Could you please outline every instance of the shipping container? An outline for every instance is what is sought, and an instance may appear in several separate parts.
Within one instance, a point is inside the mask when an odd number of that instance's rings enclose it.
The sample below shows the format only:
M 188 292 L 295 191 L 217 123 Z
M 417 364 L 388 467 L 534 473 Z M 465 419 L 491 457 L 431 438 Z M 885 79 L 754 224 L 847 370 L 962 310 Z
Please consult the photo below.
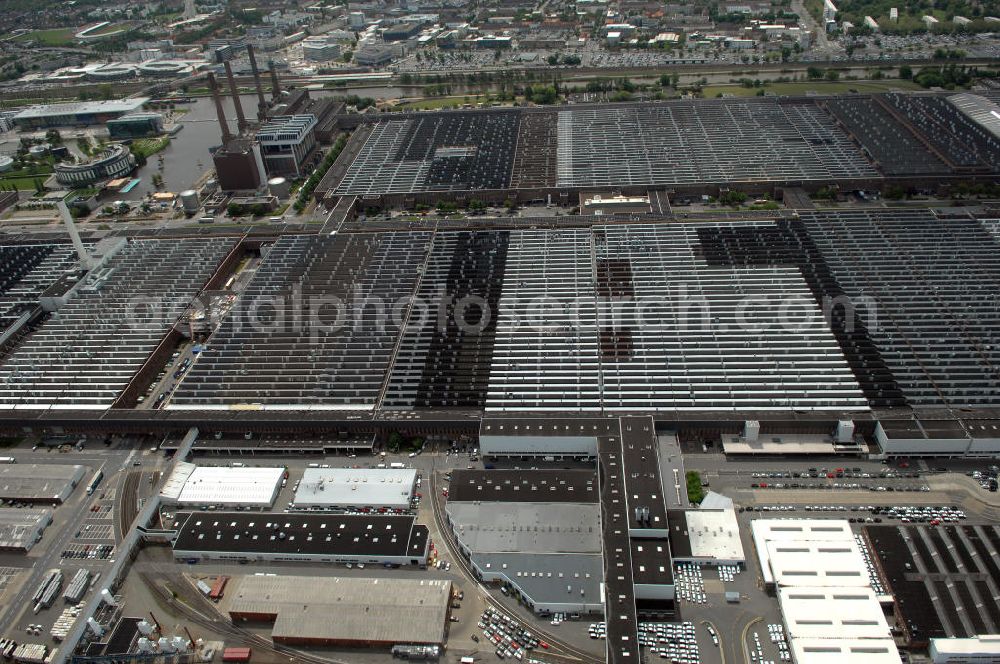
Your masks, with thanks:
M 251 648 L 239 647 L 224 648 L 222 660 L 224 662 L 250 662 L 252 652 Z
M 224 590 L 229 578 L 228 576 L 219 576 L 213 584 L 208 595 L 210 599 L 217 601 L 223 597 Z

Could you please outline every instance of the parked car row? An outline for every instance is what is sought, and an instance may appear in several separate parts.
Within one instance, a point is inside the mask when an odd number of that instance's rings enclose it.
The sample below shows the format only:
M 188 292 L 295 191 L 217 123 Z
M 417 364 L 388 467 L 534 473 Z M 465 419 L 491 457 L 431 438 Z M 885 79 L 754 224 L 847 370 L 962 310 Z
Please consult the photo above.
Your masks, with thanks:
M 518 660 L 523 660 L 528 653 L 537 648 L 549 649 L 549 645 L 536 637 L 515 619 L 494 609 L 490 608 L 483 613 L 477 626 L 481 629 L 486 639 L 496 647 L 495 654 L 500 659 L 512 658 Z
M 779 656 L 782 661 L 791 661 L 791 656 L 784 631 L 784 626 L 780 624 L 768 624 L 767 626 L 771 642 L 777 646 L 779 651 Z
M 703 604 L 707 602 L 702 571 L 700 566 L 689 563 L 678 563 L 675 569 L 675 591 L 678 599 L 694 603 Z
M 812 467 L 805 471 L 760 471 L 751 473 L 751 477 L 764 479 L 799 478 L 822 478 L 831 479 L 854 478 L 883 478 L 894 479 L 919 477 L 921 473 L 914 471 L 901 471 L 887 468 L 877 471 L 864 471 L 860 467 L 848 468 L 843 467 L 833 468 L 822 468 Z
M 638 631 L 638 638 L 640 646 L 649 647 L 651 653 L 678 664 L 700 664 L 700 654 L 697 642 L 695 626 L 693 622 L 671 623 L 652 623 L 644 622 L 639 624 Z
M 879 576 L 868 547 L 867 543 L 862 535 L 855 533 L 854 537 L 865 563 L 868 573 L 870 584 L 874 592 L 879 595 L 883 595 L 887 594 Z
M 815 490 L 851 490 L 881 492 L 929 492 L 931 488 L 927 485 L 913 484 L 890 485 L 862 483 L 852 483 L 802 482 L 780 483 L 756 482 L 750 484 L 750 488 L 758 489 L 792 489 Z

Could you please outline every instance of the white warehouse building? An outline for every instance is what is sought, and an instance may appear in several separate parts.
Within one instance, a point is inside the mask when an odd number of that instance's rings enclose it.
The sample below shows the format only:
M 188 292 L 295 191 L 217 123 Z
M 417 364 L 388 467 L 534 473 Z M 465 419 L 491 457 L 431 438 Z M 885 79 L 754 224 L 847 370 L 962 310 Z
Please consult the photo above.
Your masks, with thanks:
M 862 551 L 847 520 L 789 519 L 761 519 L 752 521 L 751 530 L 766 587 L 773 589 L 778 598 L 790 650 L 794 661 L 815 664 L 850 662 L 869 664 L 898 664 L 900 657 L 878 597 L 874 591 Z
M 307 468 L 294 495 L 294 505 L 299 508 L 345 509 L 362 508 L 408 510 L 415 489 L 417 471 L 413 469 L 379 468 L 372 469 L 364 468 Z
M 214 506 L 226 508 L 239 507 L 262 509 L 270 508 L 276 499 L 286 472 L 285 467 L 236 467 L 202 466 L 183 462 L 178 464 L 174 471 L 167 480 L 160 494 L 164 504 L 177 506 L 181 508 L 195 508 L 199 506 Z

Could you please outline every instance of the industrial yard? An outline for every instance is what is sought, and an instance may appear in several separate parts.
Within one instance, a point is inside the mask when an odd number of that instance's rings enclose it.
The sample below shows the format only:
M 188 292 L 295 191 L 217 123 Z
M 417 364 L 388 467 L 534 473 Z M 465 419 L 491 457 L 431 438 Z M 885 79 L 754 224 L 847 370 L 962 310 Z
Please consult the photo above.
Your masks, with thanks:
M 915 12 L 822 3 L 650 6 L 585 1 L 439 8 L 158 3 L 121 9 L 41 0 L 38 13 L 62 18 L 45 27 L 22 11 L 0 51 L 0 162 L 0 659 L 25 664 L 248 662 L 342 664 L 522 662 L 526 664 L 951 664 L 1000 661 L 1000 120 L 992 10 L 961 3 Z

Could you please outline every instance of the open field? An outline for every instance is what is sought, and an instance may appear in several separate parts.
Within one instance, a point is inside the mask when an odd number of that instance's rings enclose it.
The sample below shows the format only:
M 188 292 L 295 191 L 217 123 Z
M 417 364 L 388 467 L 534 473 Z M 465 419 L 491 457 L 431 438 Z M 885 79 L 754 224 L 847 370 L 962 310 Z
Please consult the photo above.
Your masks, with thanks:
M 475 95 L 464 95 L 460 96 L 454 96 L 422 99 L 417 101 L 405 102 L 395 107 L 402 110 L 433 110 L 445 108 L 450 108 L 457 105 L 460 106 L 466 103 L 475 104 L 481 101 L 482 97 Z
M 37 41 L 46 46 L 67 46 L 72 44 L 75 31 L 71 28 L 54 28 L 56 29 L 38 30 L 27 33 L 18 37 L 18 41 Z

